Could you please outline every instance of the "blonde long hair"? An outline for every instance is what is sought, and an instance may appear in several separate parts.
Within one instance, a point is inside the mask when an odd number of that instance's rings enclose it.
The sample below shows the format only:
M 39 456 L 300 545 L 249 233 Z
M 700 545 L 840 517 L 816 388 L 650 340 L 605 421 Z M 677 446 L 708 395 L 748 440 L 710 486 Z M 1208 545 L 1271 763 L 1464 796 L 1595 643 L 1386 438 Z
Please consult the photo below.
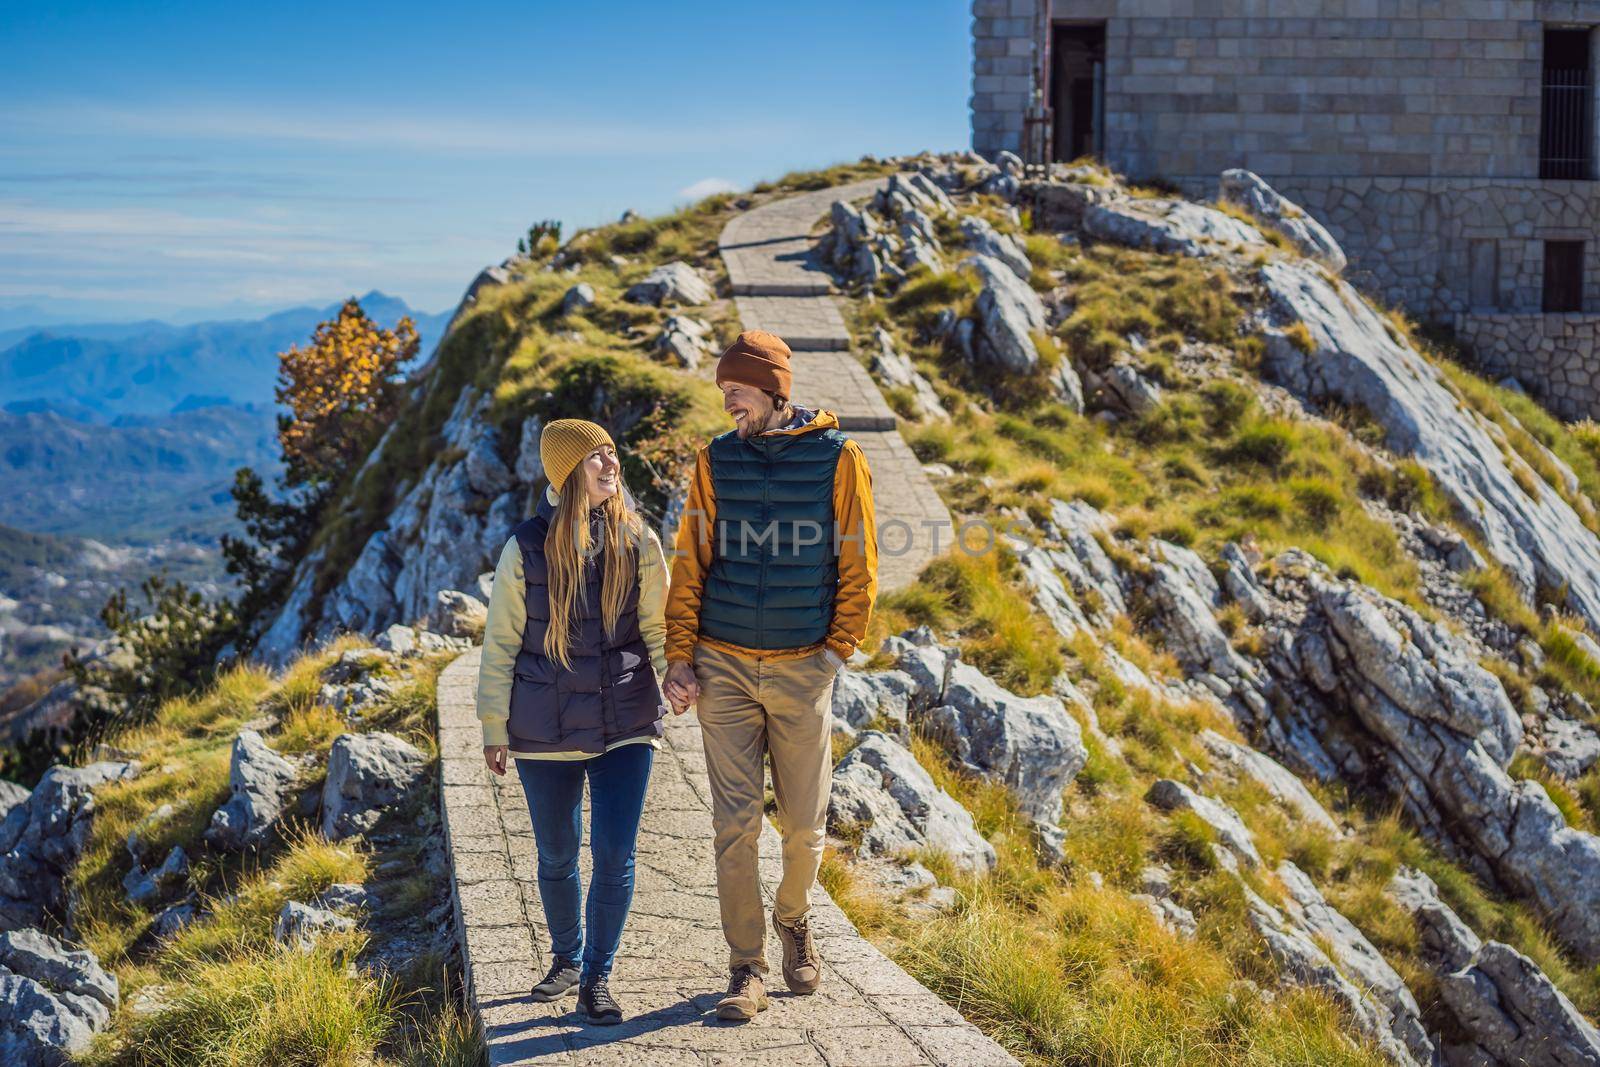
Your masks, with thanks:
M 563 669 L 571 670 L 569 649 L 577 622 L 576 607 L 584 581 L 584 564 L 596 547 L 591 541 L 590 507 L 578 471 L 567 479 L 570 488 L 561 494 L 546 535 L 545 550 L 549 604 L 549 622 L 544 639 L 544 653 Z M 618 491 L 600 504 L 604 570 L 601 588 L 601 618 L 607 637 L 613 637 L 631 586 L 637 579 L 636 551 L 644 528 L 639 515 L 628 506 L 620 482 Z

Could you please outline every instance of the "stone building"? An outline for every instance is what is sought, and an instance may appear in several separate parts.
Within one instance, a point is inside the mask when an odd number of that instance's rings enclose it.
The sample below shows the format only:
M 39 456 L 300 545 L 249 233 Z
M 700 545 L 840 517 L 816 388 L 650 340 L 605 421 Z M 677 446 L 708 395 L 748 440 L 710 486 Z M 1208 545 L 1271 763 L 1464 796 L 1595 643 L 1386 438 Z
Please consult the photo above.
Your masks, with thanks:
M 1596 180 L 1596 61 L 1600 56 L 1600 0 L 973 0 L 972 144 L 983 155 L 1011 149 L 1033 164 L 1093 154 L 1133 180 L 1165 180 L 1193 195 L 1213 197 L 1221 170 L 1245 166 L 1315 214 L 1339 238 L 1351 260 L 1346 276 L 1374 295 L 1454 328 L 1491 374 L 1511 374 L 1564 417 L 1600 416 L 1600 234 L 1600 184 Z

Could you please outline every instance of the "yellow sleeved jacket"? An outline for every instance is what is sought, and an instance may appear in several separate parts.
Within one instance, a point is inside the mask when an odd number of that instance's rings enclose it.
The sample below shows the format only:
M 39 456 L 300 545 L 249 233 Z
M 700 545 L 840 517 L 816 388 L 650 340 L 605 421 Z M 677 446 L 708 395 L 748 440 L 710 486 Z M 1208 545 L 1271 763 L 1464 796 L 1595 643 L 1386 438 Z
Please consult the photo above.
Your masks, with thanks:
M 838 579 L 831 627 L 821 646 L 842 661 L 849 657 L 865 638 L 877 589 L 878 551 L 870 469 L 858 443 L 847 439 L 840 452 L 834 480 L 833 505 L 835 524 L 839 532 Z M 666 613 L 666 657 L 669 662 L 689 662 L 698 643 L 750 659 L 790 659 L 816 654 L 818 646 L 758 651 L 699 634 L 699 623 L 702 595 L 713 556 L 716 503 L 708 445 L 699 451 L 676 538 Z M 838 427 L 834 413 L 820 410 L 812 421 L 800 426 L 769 433 L 801 433 Z
M 507 728 L 516 657 L 522 646 L 526 615 L 526 588 L 520 549 L 514 536 L 503 547 L 495 572 L 484 635 L 476 707 L 485 746 L 509 744 Z M 667 597 L 668 571 L 660 539 L 649 529 L 638 556 L 639 588 L 638 613 L 640 630 L 658 676 L 665 676 L 667 664 L 665 652 L 665 605 Z M 549 758 L 563 754 L 523 754 L 512 751 L 512 758 Z M 575 758 L 583 758 L 585 754 L 575 753 Z

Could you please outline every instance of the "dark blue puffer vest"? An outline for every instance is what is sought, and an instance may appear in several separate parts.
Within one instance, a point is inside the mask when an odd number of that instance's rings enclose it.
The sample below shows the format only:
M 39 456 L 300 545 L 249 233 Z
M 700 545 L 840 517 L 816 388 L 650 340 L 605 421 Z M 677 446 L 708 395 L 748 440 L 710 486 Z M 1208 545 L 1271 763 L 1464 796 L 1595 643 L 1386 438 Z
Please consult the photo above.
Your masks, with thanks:
M 613 636 L 605 635 L 600 609 L 604 551 L 599 552 L 585 564 L 582 594 L 575 606 L 577 625 L 569 648 L 570 670 L 563 670 L 543 653 L 550 616 L 545 541 L 554 508 L 542 494 L 536 514 L 513 530 L 521 551 L 526 589 L 527 618 L 522 647 L 516 658 L 508 727 L 512 752 L 602 752 L 613 742 L 662 734 L 663 701 L 638 621 L 638 582 L 633 582 Z
M 705 581 L 699 620 L 700 634 L 746 648 L 762 650 L 801 648 L 822 642 L 831 626 L 838 579 L 833 496 L 839 454 L 847 438 L 835 428 L 795 433 L 761 434 L 742 441 L 733 430 L 712 440 L 709 455 L 715 505 L 712 562 Z

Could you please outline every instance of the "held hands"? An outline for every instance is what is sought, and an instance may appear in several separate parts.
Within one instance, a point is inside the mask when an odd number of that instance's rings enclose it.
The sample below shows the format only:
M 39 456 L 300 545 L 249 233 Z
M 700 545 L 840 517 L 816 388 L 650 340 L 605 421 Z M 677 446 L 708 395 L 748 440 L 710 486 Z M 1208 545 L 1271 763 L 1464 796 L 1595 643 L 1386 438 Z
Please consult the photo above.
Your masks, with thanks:
M 490 771 L 499 776 L 505 776 L 508 756 L 508 745 L 494 745 L 492 746 L 484 746 L 483 751 L 486 764 Z
M 664 687 L 664 693 L 675 714 L 681 715 L 698 700 L 699 688 L 691 663 L 685 661 L 670 664 L 667 671 Z

